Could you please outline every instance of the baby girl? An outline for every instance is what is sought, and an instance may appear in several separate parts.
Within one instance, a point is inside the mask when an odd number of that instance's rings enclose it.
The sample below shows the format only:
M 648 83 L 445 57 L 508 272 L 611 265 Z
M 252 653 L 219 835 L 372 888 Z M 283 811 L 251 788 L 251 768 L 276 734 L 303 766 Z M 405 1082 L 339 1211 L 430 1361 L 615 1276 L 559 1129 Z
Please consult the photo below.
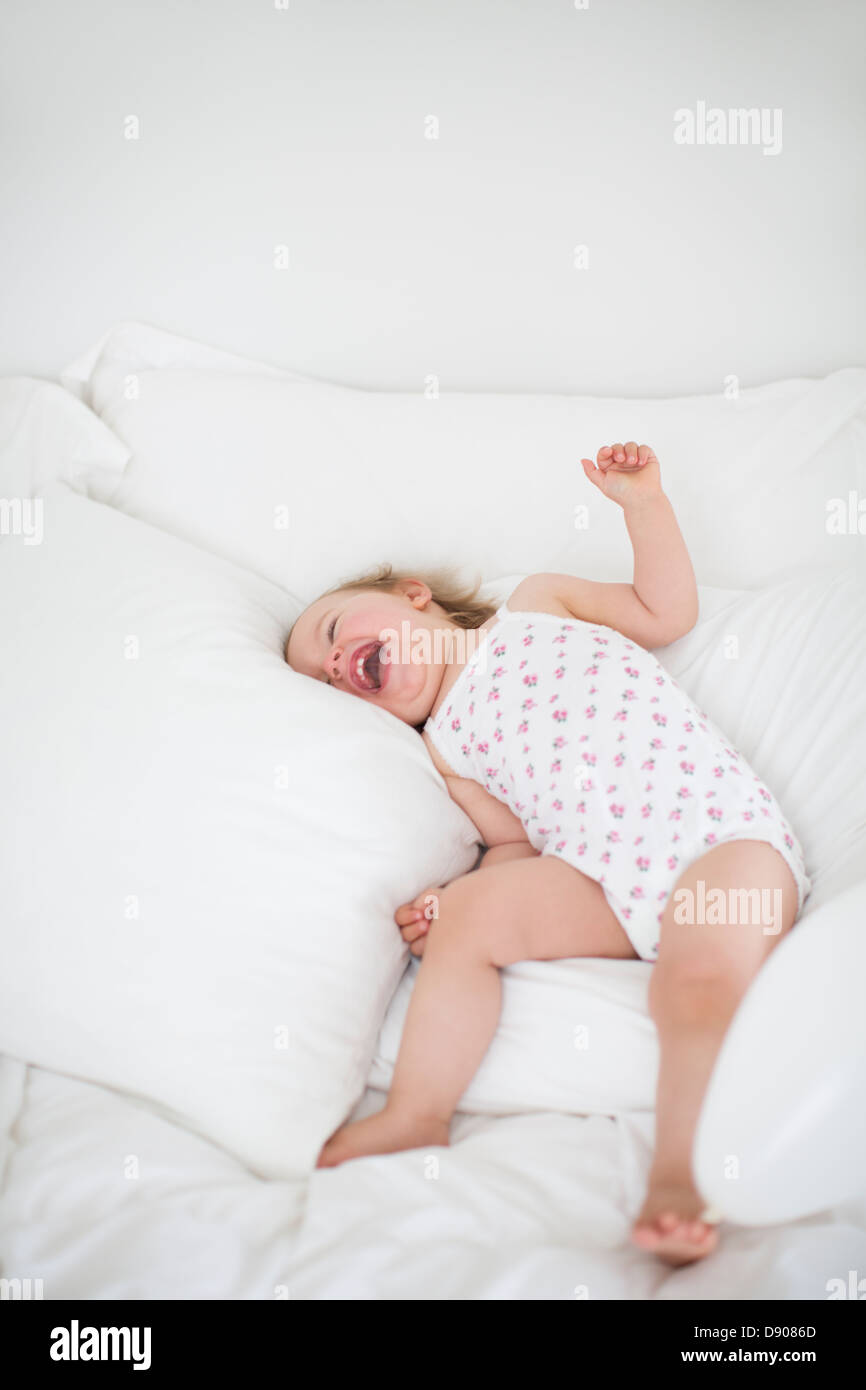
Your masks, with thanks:
M 555 573 L 531 574 L 497 610 L 442 576 L 397 575 L 389 568 L 330 590 L 302 613 L 289 635 L 285 657 L 293 669 L 381 707 L 418 730 L 452 797 L 473 821 L 485 851 L 478 868 L 399 907 L 395 919 L 414 956 L 422 956 L 386 1106 L 375 1116 L 341 1127 L 323 1147 L 317 1166 L 331 1166 L 358 1156 L 448 1143 L 450 1119 L 496 1032 L 501 1002 L 500 968 L 519 961 L 595 957 L 650 960 L 649 1008 L 660 1039 L 655 1146 L 645 1201 L 631 1233 L 634 1243 L 677 1266 L 699 1259 L 715 1247 L 720 1214 L 707 1207 L 695 1185 L 690 1155 L 701 1102 L 726 1030 L 750 982 L 796 919 L 810 886 L 800 846 L 773 795 L 707 716 L 696 707 L 650 652 L 688 633 L 698 618 L 694 572 L 651 448 L 631 442 L 604 447 L 582 466 L 589 480 L 623 511 L 634 553 L 633 583 L 599 583 Z M 458 636 L 476 639 L 469 654 Z M 410 638 L 397 649 L 392 634 Z

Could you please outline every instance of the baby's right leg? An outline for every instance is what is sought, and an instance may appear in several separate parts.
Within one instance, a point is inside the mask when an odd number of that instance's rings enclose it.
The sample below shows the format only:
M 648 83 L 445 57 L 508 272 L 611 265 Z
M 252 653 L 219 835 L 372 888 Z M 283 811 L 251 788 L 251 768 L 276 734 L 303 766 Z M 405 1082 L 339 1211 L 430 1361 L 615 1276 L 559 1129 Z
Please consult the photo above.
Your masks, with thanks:
M 437 1121 L 449 1121 L 481 1062 L 495 1033 L 501 1010 L 501 967 L 525 960 L 595 956 L 635 958 L 636 953 L 598 884 L 559 859 L 538 856 L 483 868 L 457 880 L 439 892 L 438 918 L 431 923 L 404 1030 L 387 1105 Z
M 322 1151 L 317 1166 L 330 1166 L 361 1155 L 447 1143 L 450 1119 L 493 1039 L 501 1009 L 500 968 L 520 961 L 584 957 L 637 958 L 629 938 L 610 908 L 600 886 L 565 862 L 545 855 L 502 863 L 465 875 L 438 892 L 438 915 L 431 923 L 408 1014 L 385 1110 L 338 1130 Z

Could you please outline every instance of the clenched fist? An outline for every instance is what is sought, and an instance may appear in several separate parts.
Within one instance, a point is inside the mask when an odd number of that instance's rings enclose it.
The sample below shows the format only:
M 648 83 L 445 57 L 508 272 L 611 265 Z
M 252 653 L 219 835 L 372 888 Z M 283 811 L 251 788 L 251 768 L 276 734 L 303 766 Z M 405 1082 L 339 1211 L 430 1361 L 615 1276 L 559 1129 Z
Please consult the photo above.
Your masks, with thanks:
M 631 441 L 624 445 L 617 443 L 599 448 L 596 464 L 586 457 L 581 460 L 586 476 L 606 496 L 623 507 L 661 493 L 660 473 L 658 460 L 650 446 Z

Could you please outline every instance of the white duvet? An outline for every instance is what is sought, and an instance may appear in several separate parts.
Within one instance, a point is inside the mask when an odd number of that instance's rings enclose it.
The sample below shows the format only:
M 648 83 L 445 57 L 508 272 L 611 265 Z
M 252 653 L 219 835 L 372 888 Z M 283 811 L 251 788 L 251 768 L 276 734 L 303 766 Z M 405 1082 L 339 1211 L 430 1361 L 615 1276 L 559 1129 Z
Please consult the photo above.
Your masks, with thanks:
M 701 1265 L 671 1270 L 627 1244 L 628 1229 L 642 1202 L 653 1124 L 650 1116 L 588 1117 L 550 1113 L 497 1118 L 457 1115 L 447 1151 L 400 1153 L 315 1172 L 308 1184 L 258 1180 L 223 1151 L 117 1093 L 5 1059 L 0 1064 L 0 1109 L 4 1137 L 0 1225 L 4 1277 L 40 1279 L 44 1298 L 452 1300 L 456 1299 L 826 1299 L 829 1281 L 866 1269 L 866 1202 L 851 1202 L 823 1215 L 764 1229 L 726 1228 L 721 1249 Z M 356 1109 L 358 1117 L 378 1109 L 385 1097 L 370 1090 Z M 121 1163 L 136 1158 L 139 1176 L 123 1178 Z

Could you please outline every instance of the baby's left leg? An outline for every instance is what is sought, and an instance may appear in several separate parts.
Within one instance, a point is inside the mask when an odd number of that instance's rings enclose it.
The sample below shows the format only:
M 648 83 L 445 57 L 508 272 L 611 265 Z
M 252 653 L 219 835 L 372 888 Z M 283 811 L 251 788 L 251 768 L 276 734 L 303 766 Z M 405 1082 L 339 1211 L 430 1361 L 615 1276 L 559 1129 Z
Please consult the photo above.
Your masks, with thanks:
M 794 877 L 782 856 L 769 844 L 753 840 L 720 844 L 689 866 L 679 881 L 663 913 L 658 958 L 650 978 L 649 1005 L 659 1036 L 660 1058 L 656 1108 L 656 1143 L 647 1196 L 632 1235 L 635 1243 L 677 1266 L 709 1254 L 718 1240 L 714 1227 L 699 1219 L 705 1204 L 695 1185 L 691 1164 L 693 1138 L 707 1085 L 726 1032 L 751 981 L 796 918 L 798 898 Z M 700 920 L 713 889 L 722 891 L 727 925 Z M 676 896 L 684 888 L 693 897 Z
M 524 960 L 543 960 L 585 956 L 635 959 L 635 950 L 597 883 L 568 864 L 547 855 L 508 861 L 468 873 L 438 892 L 438 916 L 431 922 L 403 1033 L 387 1104 L 382 1112 L 340 1128 L 323 1147 L 316 1166 L 331 1166 L 368 1154 L 448 1144 L 450 1119 L 495 1035 L 501 1008 L 500 968 Z

